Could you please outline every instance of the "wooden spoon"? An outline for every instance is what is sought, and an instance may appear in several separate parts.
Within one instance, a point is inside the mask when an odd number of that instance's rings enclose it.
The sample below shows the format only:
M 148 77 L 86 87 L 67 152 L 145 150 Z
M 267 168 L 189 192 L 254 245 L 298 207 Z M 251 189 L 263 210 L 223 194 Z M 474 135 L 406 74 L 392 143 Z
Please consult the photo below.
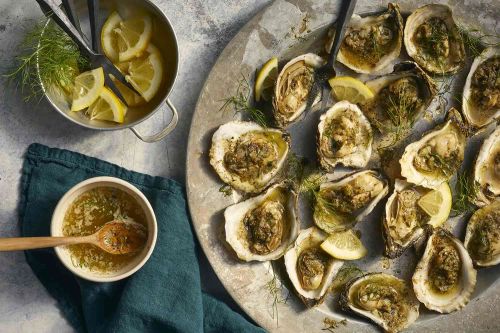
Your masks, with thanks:
M 0 238 L 0 251 L 9 251 L 35 249 L 76 244 L 92 244 L 111 254 L 125 254 L 140 251 L 144 246 L 147 239 L 147 235 L 146 228 L 142 225 L 135 222 L 114 220 L 103 225 L 98 231 L 91 235 L 85 236 L 61 237 L 30 237 L 8 238 Z

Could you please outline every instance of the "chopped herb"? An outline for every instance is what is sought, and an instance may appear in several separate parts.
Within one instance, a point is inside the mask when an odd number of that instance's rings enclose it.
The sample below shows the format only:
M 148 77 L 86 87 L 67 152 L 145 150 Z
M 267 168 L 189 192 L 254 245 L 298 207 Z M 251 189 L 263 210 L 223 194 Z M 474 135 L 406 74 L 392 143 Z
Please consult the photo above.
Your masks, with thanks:
M 233 192 L 233 188 L 229 185 L 228 184 L 224 184 L 219 188 L 219 192 L 221 192 L 225 197 L 232 195 Z
M 277 276 L 273 263 L 271 263 L 270 268 L 272 272 L 272 278 L 266 283 L 266 287 L 268 290 L 272 299 L 271 311 L 270 314 L 272 319 L 276 319 L 276 327 L 280 326 L 279 325 L 279 319 L 278 304 L 286 304 L 288 300 L 290 295 L 289 291 L 284 288 L 283 284 Z M 286 291 L 286 297 L 283 296 L 283 289 L 287 290 Z
M 467 172 L 462 172 L 457 175 L 457 180 L 455 186 L 455 194 L 453 198 L 452 211 L 452 215 L 456 216 L 468 213 L 474 210 L 475 206 L 474 202 L 476 198 L 479 191 L 479 184 L 473 180 Z
M 323 331 L 327 331 L 332 332 L 336 329 L 341 325 L 346 326 L 347 324 L 347 320 L 345 319 L 343 319 L 339 321 L 326 317 L 323 321 L 324 325 L 324 328 L 322 328 Z

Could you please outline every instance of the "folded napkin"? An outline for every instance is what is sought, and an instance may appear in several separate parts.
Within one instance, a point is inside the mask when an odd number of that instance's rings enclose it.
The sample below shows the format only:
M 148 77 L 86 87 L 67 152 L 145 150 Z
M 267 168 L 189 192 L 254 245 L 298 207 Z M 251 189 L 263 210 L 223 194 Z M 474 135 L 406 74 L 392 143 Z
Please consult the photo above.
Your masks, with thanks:
M 195 249 L 195 243 L 190 226 L 183 187 L 174 181 L 133 172 L 103 161 L 65 150 L 54 149 L 38 144 L 32 144 L 27 151 L 23 168 L 19 214 L 22 236 L 49 236 L 51 215 L 59 199 L 74 185 L 88 178 L 99 176 L 113 176 L 126 180 L 140 189 L 150 201 L 158 221 L 158 238 L 153 254 L 143 268 L 127 279 L 111 283 L 95 283 L 78 278 L 65 268 L 57 258 L 53 249 L 47 249 L 26 251 L 27 261 L 38 278 L 58 303 L 63 314 L 78 332 L 263 332 L 263 330 L 251 324 L 224 304 L 201 291 L 199 270 Z

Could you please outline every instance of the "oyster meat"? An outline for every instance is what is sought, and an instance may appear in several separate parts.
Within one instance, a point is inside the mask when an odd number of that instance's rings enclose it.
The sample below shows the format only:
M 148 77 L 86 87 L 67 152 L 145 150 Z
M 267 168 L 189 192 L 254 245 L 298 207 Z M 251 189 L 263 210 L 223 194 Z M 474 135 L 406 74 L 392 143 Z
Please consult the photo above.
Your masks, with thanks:
M 462 308 L 468 303 L 476 285 L 476 271 L 473 267 L 471 258 L 462 243 L 446 230 L 440 228 L 436 228 L 428 239 L 424 253 L 416 268 L 412 279 L 413 287 L 416 296 L 428 309 L 443 313 L 449 313 Z
M 314 73 L 315 69 L 321 67 L 325 62 L 321 57 L 315 54 L 309 53 L 297 57 L 289 61 L 282 69 L 277 78 L 274 92 L 273 107 L 273 112 L 275 120 L 278 126 L 285 127 L 299 119 L 306 109 L 308 102 L 311 106 L 320 101 L 321 91 L 315 96 L 309 96 L 314 80 Z
M 473 261 L 476 266 L 492 266 L 498 264 L 500 261 L 500 200 L 496 200 L 490 204 L 479 209 L 473 214 L 468 223 L 464 243 L 465 247 L 468 251 Z
M 485 49 L 473 62 L 464 87 L 462 104 L 465 118 L 472 126 L 479 128 L 487 125 L 500 117 L 500 46 Z
M 466 141 L 466 131 L 463 126 L 462 119 L 458 111 L 454 109 L 450 109 L 446 122 L 437 128 L 426 134 L 419 140 L 408 145 L 405 150 L 400 160 L 401 170 L 401 174 L 408 182 L 428 188 L 435 188 L 441 184 L 449 180 L 458 169 L 462 163 L 464 158 L 464 152 Z
M 393 73 L 366 82 L 366 84 L 374 94 L 376 96 L 360 106 L 363 112 L 374 126 L 378 128 L 381 133 L 393 132 L 396 128 L 409 132 L 414 121 L 418 120 L 429 106 L 435 95 L 437 90 L 434 82 L 415 62 L 404 62 L 395 66 Z
M 223 181 L 238 190 L 250 193 L 257 193 L 261 191 L 271 183 L 284 164 L 289 150 L 290 140 L 288 133 L 275 129 L 264 128 L 257 124 L 252 122 L 232 121 L 219 127 L 212 137 L 212 145 L 210 151 L 210 163 Z
M 323 230 L 329 233 L 348 229 L 368 215 L 375 207 L 388 193 L 388 182 L 382 175 L 375 171 L 371 170 L 364 170 L 350 174 L 339 179 L 335 179 L 335 176 L 331 174 L 326 175 L 326 182 L 322 183 L 315 197 L 313 218 L 316 225 Z
M 440 4 L 429 4 L 416 9 L 408 18 L 405 25 L 404 34 L 404 42 L 408 55 L 412 58 L 423 68 L 427 71 L 434 74 L 451 74 L 455 73 L 462 68 L 465 62 L 465 51 L 463 41 L 452 15 L 452 11 L 448 6 Z
M 483 143 L 477 157 L 474 168 L 474 181 L 479 186 L 476 197 L 476 204 L 482 206 L 489 203 L 493 200 L 500 199 L 500 127 L 497 127 L 495 130 Z
M 351 280 L 345 287 L 340 296 L 339 302 L 342 308 L 346 311 L 350 311 L 367 318 L 383 328 L 387 332 L 399 332 L 410 326 L 419 317 L 419 303 L 414 294 L 412 289 L 402 280 L 391 275 L 383 273 L 369 273 L 365 275 Z
M 371 157 L 373 136 L 370 124 L 357 105 L 345 101 L 341 101 L 332 106 L 326 113 L 322 115 L 318 126 L 317 145 L 318 158 L 321 166 L 326 170 L 332 170 L 337 164 L 341 164 L 347 167 L 365 167 Z
M 384 72 L 399 56 L 402 44 L 403 30 L 403 20 L 400 13 L 398 5 L 389 3 L 387 11 L 376 15 L 372 15 L 364 17 L 354 14 L 351 18 L 337 57 L 338 61 L 357 72 L 371 74 Z M 329 33 L 329 37 L 325 48 L 329 53 L 333 43 L 334 32 L 333 30 Z
M 311 227 L 300 232 L 293 247 L 286 252 L 284 259 L 287 273 L 298 295 L 304 302 L 307 306 L 320 304 L 327 293 L 335 277 L 343 264 L 343 261 L 335 259 L 322 250 L 320 246 L 322 242 L 329 236 L 315 227 Z
M 299 222 L 297 218 L 297 196 L 295 192 L 282 184 L 276 184 L 269 188 L 265 193 L 230 206 L 224 211 L 226 240 L 242 261 L 265 261 L 278 259 L 284 254 L 288 247 L 296 239 L 299 229 Z

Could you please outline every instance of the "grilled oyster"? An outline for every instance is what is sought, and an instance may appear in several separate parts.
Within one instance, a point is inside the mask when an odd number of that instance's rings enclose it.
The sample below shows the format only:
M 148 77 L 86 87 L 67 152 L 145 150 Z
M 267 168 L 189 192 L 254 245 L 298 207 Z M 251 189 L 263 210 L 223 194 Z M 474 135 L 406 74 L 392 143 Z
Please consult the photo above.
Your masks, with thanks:
M 500 127 L 497 127 L 493 133 L 484 141 L 476 159 L 474 170 L 474 181 L 479 187 L 476 199 L 476 204 L 482 206 L 489 203 L 493 200 L 500 199 Z
M 337 260 L 330 256 L 320 248 L 320 244 L 328 237 L 325 233 L 315 227 L 311 227 L 300 232 L 295 242 L 295 245 L 286 252 L 284 259 L 287 273 L 299 297 L 303 300 L 306 305 L 311 306 L 320 304 L 327 293 L 333 280 L 343 264 L 343 261 Z
M 394 258 L 400 256 L 405 250 L 431 231 L 433 227 L 438 227 L 446 221 L 450 213 L 452 202 L 452 195 L 448 184 L 444 183 L 439 186 L 438 191 L 442 192 L 443 202 L 440 211 L 436 214 L 431 216 L 425 210 L 420 207 L 419 202 L 421 198 L 432 190 L 411 184 L 403 180 L 396 179 L 395 184 L 394 191 L 388 199 L 385 208 L 385 214 L 383 220 L 383 234 L 385 242 L 385 250 L 384 254 L 390 258 Z
M 443 313 L 449 313 L 462 308 L 468 303 L 476 285 L 476 271 L 473 267 L 471 258 L 462 243 L 447 231 L 440 228 L 436 228 L 428 239 L 424 253 L 416 268 L 415 272 L 412 278 L 413 287 L 416 296 L 428 309 Z
M 290 140 L 288 133 L 275 129 L 264 128 L 257 124 L 252 122 L 232 121 L 219 127 L 212 137 L 212 145 L 210 151 L 210 163 L 223 181 L 236 189 L 244 192 L 255 193 L 262 191 L 265 187 L 271 183 L 284 164 L 289 150 Z
M 423 114 L 430 104 L 436 94 L 437 89 L 433 80 L 414 62 L 404 62 L 394 66 L 394 72 L 367 82 L 365 83 L 375 95 L 373 99 L 361 105 L 361 109 L 373 125 L 377 127 L 381 133 L 391 132 L 394 128 L 399 128 L 404 127 L 406 123 L 408 132 L 411 128 L 411 124 L 419 118 Z
M 327 181 L 321 184 L 319 190 L 316 195 L 313 218 L 316 225 L 323 230 L 329 233 L 348 229 L 368 215 L 375 207 L 379 201 L 383 199 L 388 193 L 388 182 L 378 172 L 371 170 L 363 170 L 348 175 L 339 179 L 335 179 L 335 176 L 331 174 L 326 175 Z
M 410 326 L 419 317 L 419 303 L 412 291 L 403 280 L 391 275 L 383 273 L 370 273 L 350 281 L 344 288 L 339 300 L 341 307 L 346 311 L 350 311 L 367 318 L 383 328 L 386 332 L 399 332 Z
M 283 184 L 275 184 L 264 193 L 260 195 L 230 206 L 224 211 L 226 240 L 242 261 L 265 261 L 278 259 L 284 254 L 288 247 L 296 239 L 299 229 L 299 222 L 296 215 L 297 199 L 296 193 Z
M 500 117 L 500 47 L 493 47 L 485 50 L 473 62 L 464 87 L 462 105 L 465 119 L 472 125 L 479 128 L 487 125 Z
M 337 164 L 341 164 L 347 167 L 365 167 L 371 157 L 373 136 L 370 124 L 359 108 L 357 106 L 346 101 L 341 101 L 332 106 L 326 113 L 322 115 L 318 126 L 317 149 L 320 164 L 324 169 L 329 170 L 333 169 Z
M 278 126 L 284 127 L 298 120 L 305 110 L 307 106 L 308 102 L 312 105 L 316 104 L 322 98 L 319 91 L 317 96 L 309 96 L 314 80 L 314 69 L 322 66 L 325 62 L 321 57 L 315 54 L 309 53 L 297 57 L 289 61 L 283 68 L 277 78 L 274 92 L 273 107 L 273 111 L 275 120 Z
M 400 160 L 401 170 L 401 174 L 408 182 L 428 188 L 435 188 L 444 182 L 449 180 L 458 169 L 464 158 L 464 152 L 466 141 L 466 132 L 463 126 L 462 119 L 458 111 L 454 109 L 450 109 L 446 122 L 437 128 L 426 134 L 418 141 L 414 142 L 407 146 Z
M 387 11 L 380 14 L 363 17 L 354 14 L 351 18 L 337 57 L 338 61 L 355 71 L 359 73 L 369 73 L 367 74 L 379 73 L 387 69 L 391 63 L 395 61 L 399 56 L 402 44 L 403 30 L 403 20 L 399 11 L 398 5 L 389 3 Z M 334 31 L 329 32 L 329 38 L 326 44 L 326 51 L 330 52 L 333 43 Z
M 465 248 L 467 249 L 473 261 L 476 266 L 492 266 L 498 264 L 500 261 L 500 200 L 496 200 L 490 204 L 479 209 L 473 214 L 468 223 L 464 243 Z
M 450 74 L 455 73 L 462 68 L 465 62 L 465 51 L 463 41 L 452 15 L 452 11 L 448 6 L 439 4 L 429 4 L 416 9 L 408 18 L 405 25 L 404 34 L 404 42 L 408 55 L 412 58 L 423 68 L 427 71 L 436 74 Z

